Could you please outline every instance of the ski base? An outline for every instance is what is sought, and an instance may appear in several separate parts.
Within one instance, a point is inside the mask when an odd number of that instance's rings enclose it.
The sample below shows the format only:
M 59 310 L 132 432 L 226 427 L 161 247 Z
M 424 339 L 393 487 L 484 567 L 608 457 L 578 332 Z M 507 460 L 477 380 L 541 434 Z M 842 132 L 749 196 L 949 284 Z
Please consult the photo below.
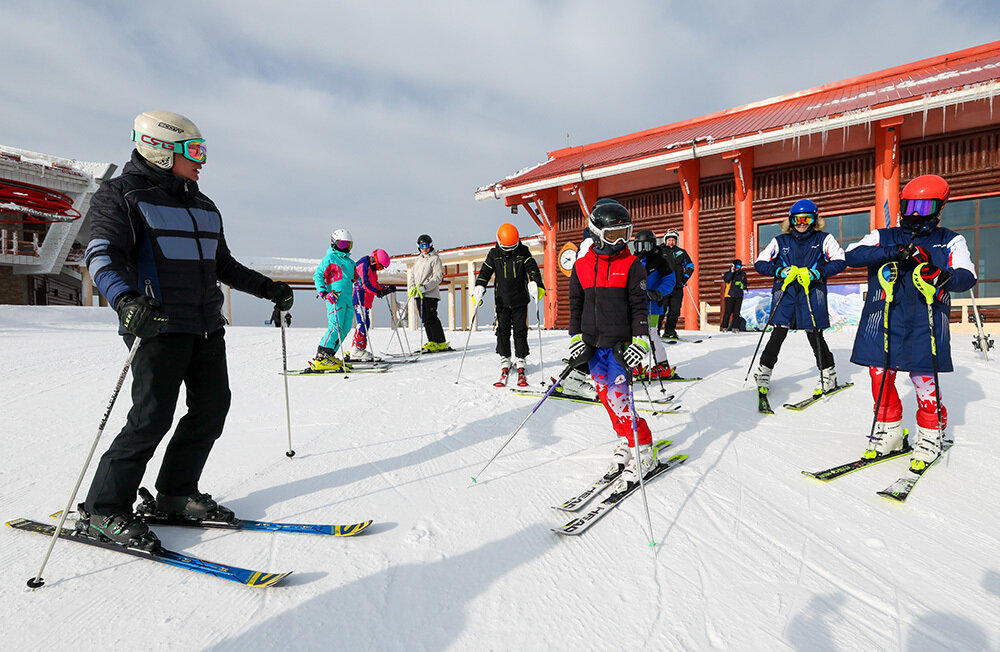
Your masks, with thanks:
M 569 536 L 578 536 L 590 528 L 595 523 L 616 507 L 626 498 L 640 488 L 640 483 L 635 483 L 624 492 L 612 494 L 583 515 L 570 521 L 562 526 L 551 529 L 556 533 Z M 688 455 L 678 454 L 659 464 L 644 478 L 644 484 L 684 463 L 687 459 Z
M 270 573 L 232 566 L 219 564 L 162 548 L 154 552 L 125 547 L 109 541 L 102 541 L 80 533 L 72 529 L 62 528 L 58 537 L 65 539 L 153 561 L 257 588 L 274 586 L 292 573 Z M 6 523 L 12 528 L 51 537 L 56 531 L 55 526 L 41 523 L 25 518 L 18 518 Z
M 851 387 L 855 384 L 850 382 L 838 386 L 833 389 L 818 395 L 814 395 L 796 403 L 786 403 L 783 407 L 791 410 L 800 411 L 818 402 L 823 399 L 838 393 Z
M 620 476 L 624 469 L 620 469 L 617 473 L 605 475 L 591 485 L 581 493 L 557 506 L 553 506 L 553 508 L 561 511 L 572 512 L 579 511 L 595 497 L 603 491 L 603 489 L 611 485 Z M 657 444 L 660 451 L 664 450 L 673 444 L 673 440 L 662 440 Z

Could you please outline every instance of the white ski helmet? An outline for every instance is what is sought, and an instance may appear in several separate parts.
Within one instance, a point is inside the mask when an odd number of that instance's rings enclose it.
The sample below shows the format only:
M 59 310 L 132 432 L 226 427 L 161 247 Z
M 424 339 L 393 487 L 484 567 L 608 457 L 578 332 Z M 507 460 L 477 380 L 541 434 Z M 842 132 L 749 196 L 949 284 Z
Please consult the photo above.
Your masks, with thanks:
M 168 111 L 147 111 L 136 116 L 133 127 L 132 138 L 140 155 L 149 162 L 167 171 L 173 167 L 174 153 L 182 153 L 181 148 L 175 147 L 180 142 L 202 138 L 201 132 L 194 123 L 184 116 Z
M 353 238 L 350 232 L 345 229 L 335 229 L 331 235 L 331 246 L 336 250 L 349 254 L 353 246 Z

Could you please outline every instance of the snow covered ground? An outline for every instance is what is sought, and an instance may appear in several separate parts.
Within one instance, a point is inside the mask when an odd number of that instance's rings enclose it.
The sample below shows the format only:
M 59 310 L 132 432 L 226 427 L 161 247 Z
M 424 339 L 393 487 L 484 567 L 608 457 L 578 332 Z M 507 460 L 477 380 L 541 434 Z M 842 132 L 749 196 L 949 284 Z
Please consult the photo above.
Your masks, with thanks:
M 255 589 L 60 540 L 44 574 L 46 586 L 32 593 L 24 585 L 37 571 L 48 541 L 40 536 L 2 528 L 0 606 L 5 649 L 327 650 L 1000 650 L 1000 483 L 992 482 L 1000 455 L 997 362 L 985 363 L 964 335 L 955 338 L 957 372 L 943 376 L 944 394 L 957 444 L 902 506 L 875 495 L 906 469 L 896 460 L 822 485 L 799 471 L 823 468 L 859 455 L 871 423 L 871 405 L 866 372 L 848 362 L 852 331 L 829 334 L 841 378 L 858 385 L 800 414 L 784 410 L 780 403 L 809 395 L 817 375 L 803 334 L 789 336 L 777 366 L 771 396 L 777 415 L 758 415 L 752 390 L 742 385 L 757 334 L 717 334 L 700 344 L 676 344 L 667 350 L 684 375 L 704 375 L 703 382 L 670 385 L 689 412 L 649 418 L 655 437 L 672 439 L 689 462 L 648 486 L 656 547 L 651 550 L 641 499 L 637 494 L 579 538 L 561 538 L 549 530 L 568 519 L 549 507 L 577 493 L 602 471 L 615 441 L 603 408 L 552 400 L 543 405 L 474 487 L 469 482 L 531 409 L 534 400 L 492 388 L 497 361 L 491 332 L 475 332 L 457 385 L 460 352 L 430 357 L 380 375 L 289 377 L 295 458 L 287 459 L 279 330 L 238 326 L 227 333 L 233 401 L 228 424 L 209 461 L 201 486 L 246 518 L 347 524 L 372 517 L 376 522 L 365 535 L 344 539 L 288 534 L 156 529 L 166 546 L 216 561 L 294 574 L 277 588 Z M 67 501 L 126 355 L 109 309 L 0 307 L 0 481 L 3 521 L 24 515 L 44 521 Z M 319 329 L 291 328 L 288 333 L 290 366 L 304 366 L 320 337 Z M 545 373 L 555 376 L 565 350 L 566 332 L 544 332 Z M 102 453 L 123 422 L 130 401 L 125 391 L 98 448 Z M 900 382 L 907 426 L 913 427 L 913 392 Z M 373 334 L 379 349 L 388 346 L 389 330 Z M 541 377 L 534 355 L 529 377 L 536 386 Z M 451 333 L 451 343 L 461 350 L 467 334 Z M 145 481 L 151 487 L 158 457 Z

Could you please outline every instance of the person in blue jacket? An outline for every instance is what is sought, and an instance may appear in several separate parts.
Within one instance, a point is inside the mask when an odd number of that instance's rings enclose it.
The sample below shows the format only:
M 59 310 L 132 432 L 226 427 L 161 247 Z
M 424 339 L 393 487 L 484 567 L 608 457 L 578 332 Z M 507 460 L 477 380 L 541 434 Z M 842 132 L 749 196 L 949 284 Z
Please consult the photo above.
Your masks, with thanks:
M 344 362 L 335 356 L 353 326 L 352 290 L 356 267 L 350 257 L 350 252 L 353 246 L 353 238 L 346 229 L 336 229 L 331 236 L 331 245 L 314 274 L 314 283 L 318 296 L 326 302 L 328 327 L 317 349 L 316 357 L 310 361 L 310 368 L 315 371 L 335 371 L 344 369 Z
M 758 392 L 767 394 L 772 372 L 782 344 L 790 329 L 805 330 L 820 372 L 820 378 L 813 394 L 825 393 L 837 388 L 837 381 L 834 358 L 823 336 L 823 329 L 830 327 L 826 293 L 827 279 L 841 272 L 846 266 L 844 252 L 834 237 L 824 231 L 826 221 L 819 216 L 816 203 L 803 198 L 792 205 L 788 218 L 782 225 L 782 233 L 772 239 L 755 261 L 755 268 L 761 275 L 775 277 L 772 292 L 772 333 L 760 359 L 757 376 Z
M 874 459 L 903 448 L 902 406 L 894 384 L 897 370 L 908 371 L 915 390 L 918 407 L 916 417 L 919 435 L 911 457 L 911 468 L 919 473 L 940 456 L 942 445 L 941 437 L 947 422 L 947 411 L 942 403 L 939 420 L 935 372 L 951 372 L 953 368 L 950 352 L 949 316 L 951 305 L 950 293 L 969 291 L 977 282 L 975 268 L 964 237 L 939 225 L 942 210 L 950 194 L 948 182 L 938 175 L 922 175 L 909 182 L 900 194 L 901 213 L 898 227 L 877 229 L 847 249 L 846 261 L 850 267 L 868 267 L 869 288 L 855 340 L 851 362 L 868 367 L 875 401 L 876 426 L 863 458 Z M 891 300 L 886 307 L 886 293 L 879 281 L 879 274 L 894 267 L 896 280 L 891 286 Z M 919 285 L 932 297 L 933 335 L 928 315 L 927 300 Z M 885 327 L 886 309 L 888 322 L 887 334 Z
M 666 348 L 658 335 L 659 321 L 664 313 L 662 300 L 674 290 L 676 279 L 675 275 L 665 259 L 659 254 L 655 234 L 650 230 L 642 230 L 636 233 L 633 246 L 635 255 L 642 263 L 647 273 L 646 288 L 649 330 L 654 354 L 654 365 L 647 370 L 642 369 L 642 363 L 633 372 L 633 376 L 652 379 L 670 378 L 674 372 L 667 358 Z

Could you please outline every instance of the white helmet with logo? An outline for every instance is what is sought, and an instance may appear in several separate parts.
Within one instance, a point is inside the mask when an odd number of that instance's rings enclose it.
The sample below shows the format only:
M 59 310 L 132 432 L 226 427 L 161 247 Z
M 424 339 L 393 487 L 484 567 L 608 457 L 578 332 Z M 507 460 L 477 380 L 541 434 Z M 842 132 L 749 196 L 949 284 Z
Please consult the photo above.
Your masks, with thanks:
M 179 114 L 167 111 L 149 111 L 139 114 L 134 121 L 132 139 L 136 144 L 136 149 L 143 158 L 162 169 L 169 170 L 173 167 L 174 149 L 170 144 L 201 137 L 201 132 L 191 120 Z

